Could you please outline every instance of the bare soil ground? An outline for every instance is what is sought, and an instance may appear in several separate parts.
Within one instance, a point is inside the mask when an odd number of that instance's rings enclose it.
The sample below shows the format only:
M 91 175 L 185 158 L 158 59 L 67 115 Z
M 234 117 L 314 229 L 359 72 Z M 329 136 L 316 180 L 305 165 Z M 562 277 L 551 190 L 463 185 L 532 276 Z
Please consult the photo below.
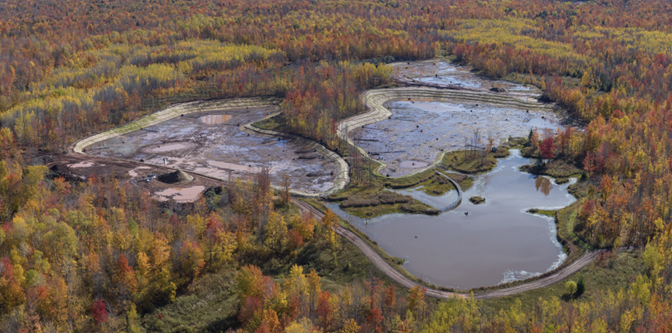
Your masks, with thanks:
M 148 182 L 141 180 L 152 174 L 160 175 L 176 171 L 168 167 L 156 166 L 138 162 L 106 157 L 98 157 L 79 154 L 63 154 L 50 156 L 51 162 L 46 164 L 53 173 L 71 180 L 83 181 L 93 176 L 101 178 L 113 177 L 118 179 L 123 183 L 129 183 L 148 190 L 154 197 L 161 201 L 172 199 L 179 202 L 191 202 L 198 199 L 198 195 L 208 188 L 222 186 L 225 182 L 197 174 L 189 173 L 193 180 L 186 183 L 175 184 L 165 183 L 155 179 Z M 175 193 L 162 195 L 156 193 L 169 193 Z
M 337 168 L 335 164 L 314 149 L 293 140 L 280 139 L 242 131 L 241 125 L 255 122 L 277 111 L 277 107 L 253 107 L 237 109 L 194 113 L 175 118 L 116 137 L 99 142 L 85 148 L 85 153 L 101 157 L 114 157 L 173 167 L 223 179 L 247 178 L 260 171 L 264 167 L 269 167 L 272 183 L 279 186 L 283 174 L 289 175 L 292 180 L 291 188 L 309 193 L 325 191 L 333 186 Z
M 454 65 L 443 61 L 434 60 L 432 61 L 426 61 L 406 63 L 394 63 L 395 77 L 408 83 L 422 84 L 478 90 L 499 90 L 503 89 L 509 93 L 513 93 L 522 97 L 528 95 L 539 95 L 542 93 L 536 87 L 522 85 L 506 81 L 489 79 L 489 78 L 473 74 L 468 67 Z

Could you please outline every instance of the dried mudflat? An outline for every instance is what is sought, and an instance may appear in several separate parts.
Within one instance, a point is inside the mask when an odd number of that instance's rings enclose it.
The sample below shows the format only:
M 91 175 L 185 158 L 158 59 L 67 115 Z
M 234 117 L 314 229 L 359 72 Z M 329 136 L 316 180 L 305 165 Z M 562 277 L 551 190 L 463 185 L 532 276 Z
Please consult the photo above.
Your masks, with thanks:
M 333 186 L 337 168 L 333 162 L 316 151 L 298 142 L 270 137 L 243 131 L 241 125 L 258 121 L 277 111 L 277 107 L 256 107 L 194 113 L 170 119 L 163 122 L 93 144 L 86 148 L 86 153 L 94 156 L 122 158 L 158 165 L 164 165 L 224 179 L 246 178 L 266 167 L 270 168 L 271 181 L 278 186 L 284 173 L 292 178 L 291 188 L 309 193 L 326 191 Z M 162 197 L 176 197 L 179 202 L 196 189 L 182 193 L 171 191 L 165 192 Z

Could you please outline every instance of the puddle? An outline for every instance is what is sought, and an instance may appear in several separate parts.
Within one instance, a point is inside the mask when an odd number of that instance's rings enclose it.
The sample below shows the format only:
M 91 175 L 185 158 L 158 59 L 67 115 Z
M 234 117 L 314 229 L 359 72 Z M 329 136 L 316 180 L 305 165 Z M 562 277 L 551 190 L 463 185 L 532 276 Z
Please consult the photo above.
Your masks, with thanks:
M 546 129 L 554 131 L 560 127 L 558 116 L 551 112 L 531 111 L 489 105 L 427 101 L 391 101 L 385 104 L 392 112 L 391 118 L 352 131 L 350 135 L 357 145 L 388 166 L 379 171 L 384 175 L 388 174 L 392 177 L 398 177 L 417 171 L 420 162 L 426 165 L 433 163 L 442 151 L 462 150 L 472 145 L 474 136 L 477 132 L 479 139 L 476 145 L 485 148 L 488 138 L 492 138 L 496 146 L 509 137 L 527 137 L 531 129 L 536 128 L 542 132 Z
M 512 150 L 510 158 L 498 160 L 498 167 L 488 173 L 476 176 L 474 186 L 464 193 L 461 205 L 453 210 L 434 217 L 408 214 L 392 214 L 368 220 L 358 218 L 345 213 L 335 204 L 329 204 L 330 208 L 340 216 L 349 220 L 368 235 L 393 256 L 406 259 L 405 268 L 417 277 L 434 284 L 462 289 L 493 285 L 537 275 L 557 267 L 567 258 L 556 238 L 556 227 L 552 218 L 526 213 L 529 208 L 559 209 L 570 204 L 576 200 L 566 191 L 569 184 L 557 185 L 547 178 L 534 176 L 517 170 L 520 165 L 528 163 L 527 159 L 521 157 L 518 150 Z M 410 195 L 435 207 L 448 205 L 456 200 L 456 194 L 449 192 L 441 197 L 431 197 L 415 189 L 398 192 Z M 474 205 L 467 201 L 470 196 L 481 196 L 487 199 L 484 204 Z
M 69 165 L 68 167 L 73 168 L 86 168 L 91 167 L 96 164 L 95 163 L 91 161 L 84 161 L 80 162 L 77 162 L 79 163 Z
M 159 201 L 167 201 L 170 197 L 174 201 L 183 203 L 188 202 L 192 202 L 196 201 L 199 197 L 200 193 L 205 190 L 205 186 L 199 186 L 201 185 L 184 188 L 169 188 L 155 193 Z
M 242 172 L 257 173 L 261 172 L 262 168 L 253 166 L 251 164 L 246 166 L 245 165 L 241 165 L 230 163 L 218 161 L 207 161 L 207 163 L 213 166 L 229 170 L 233 170 Z
M 228 121 L 234 116 L 228 115 L 207 115 L 199 118 L 199 120 L 206 124 L 211 125 L 220 124 Z
M 424 162 L 416 161 L 403 161 L 398 165 L 402 168 L 423 168 L 428 166 L 428 163 Z
M 174 143 L 170 144 L 164 144 L 157 147 L 151 149 L 151 152 L 156 153 L 164 152 L 168 152 L 176 150 L 183 150 L 188 148 L 189 146 L 188 144 L 180 143 Z

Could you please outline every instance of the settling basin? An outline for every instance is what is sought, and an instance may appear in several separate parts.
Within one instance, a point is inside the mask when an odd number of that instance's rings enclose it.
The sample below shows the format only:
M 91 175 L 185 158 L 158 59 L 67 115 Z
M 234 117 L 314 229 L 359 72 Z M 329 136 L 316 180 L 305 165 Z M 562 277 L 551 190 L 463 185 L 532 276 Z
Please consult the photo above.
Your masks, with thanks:
M 391 118 L 353 130 L 350 135 L 356 144 L 378 160 L 386 164 L 379 173 L 393 177 L 400 177 L 411 173 L 434 162 L 441 152 L 468 148 L 467 144 L 472 144 L 474 133 L 478 132 L 480 139 L 479 146 L 484 146 L 489 137 L 494 138 L 494 145 L 499 145 L 500 141 L 509 137 L 527 137 L 531 129 L 535 128 L 542 132 L 547 129 L 555 132 L 562 124 L 557 115 L 550 111 L 526 110 L 489 104 L 410 100 L 412 101 L 390 101 L 384 104 L 393 114 Z
M 259 108 L 239 109 L 194 113 L 170 119 L 155 125 L 96 143 L 85 148 L 87 154 L 104 157 L 115 157 L 174 167 L 224 179 L 233 178 L 251 178 L 253 173 L 257 173 L 265 167 L 269 167 L 272 184 L 279 185 L 283 174 L 290 175 L 292 182 L 291 188 L 311 193 L 326 191 L 332 187 L 338 170 L 335 163 L 322 155 L 314 149 L 292 140 L 285 140 L 242 131 L 240 125 L 257 121 L 277 111 L 273 106 Z
M 521 95 L 536 94 L 541 93 L 535 86 L 528 86 L 506 81 L 489 79 L 489 78 L 477 75 L 471 72 L 469 67 L 457 65 L 441 61 L 419 61 L 421 62 L 403 63 L 398 63 L 394 65 L 394 73 L 396 77 L 410 79 L 418 82 L 444 86 L 456 86 L 466 88 L 488 90 L 494 88 L 504 89 L 509 92 L 514 92 L 521 93 Z
M 553 218 L 526 213 L 529 208 L 559 209 L 570 204 L 575 200 L 567 191 L 568 184 L 558 185 L 548 178 L 535 176 L 520 171 L 518 167 L 531 161 L 520 156 L 519 150 L 512 150 L 510 157 L 498 160 L 498 165 L 493 171 L 476 176 L 474 186 L 464 193 L 462 203 L 455 209 L 435 217 L 409 214 L 391 214 L 367 220 L 352 216 L 341 210 L 337 204 L 327 204 L 337 215 L 348 220 L 363 231 L 391 255 L 406 259 L 404 267 L 414 275 L 429 283 L 463 290 L 477 287 L 488 286 L 531 277 L 556 268 L 567 258 L 556 238 L 556 227 Z M 434 206 L 449 206 L 457 198 L 453 190 L 442 197 L 426 197 L 415 191 L 405 191 L 418 199 Z M 472 196 L 480 196 L 486 199 L 485 204 L 475 205 L 467 200 Z

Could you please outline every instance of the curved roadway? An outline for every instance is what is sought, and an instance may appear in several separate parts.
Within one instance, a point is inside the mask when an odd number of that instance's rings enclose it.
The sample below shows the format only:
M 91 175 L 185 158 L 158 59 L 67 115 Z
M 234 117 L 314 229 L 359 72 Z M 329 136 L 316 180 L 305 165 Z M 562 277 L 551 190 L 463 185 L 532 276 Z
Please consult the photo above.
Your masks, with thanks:
M 425 98 L 444 99 L 472 100 L 530 108 L 539 108 L 539 104 L 534 105 L 530 102 L 511 97 L 496 95 L 487 92 L 457 91 L 422 88 L 399 88 L 367 91 L 361 97 L 372 111 L 343 120 L 338 126 L 337 134 L 347 140 L 368 157 L 365 153 L 349 139 L 347 134 L 352 129 L 388 118 L 392 113 L 382 105 L 386 100 L 420 96 Z M 213 108 L 228 108 L 254 106 L 264 106 L 277 104 L 276 100 L 260 98 L 250 98 L 213 102 L 194 102 L 179 104 L 145 117 L 137 121 L 79 141 L 71 148 L 74 154 L 85 154 L 84 149 L 88 145 L 138 129 L 143 126 L 149 126 L 186 113 L 207 111 Z M 475 294 L 474 299 L 487 299 L 511 295 L 552 285 L 563 280 L 587 266 L 596 258 L 600 251 L 592 251 L 583 255 L 568 265 L 560 268 L 545 277 L 511 287 Z M 340 226 L 335 232 L 357 247 L 378 270 L 400 285 L 410 288 L 419 284 L 401 273 L 384 260 L 370 245 L 354 233 Z M 326 156 L 336 161 L 339 169 L 335 185 L 328 193 L 344 188 L 348 181 L 348 166 L 342 158 L 317 143 L 297 136 L 296 139 L 309 141 Z M 248 124 L 241 126 L 241 130 L 270 136 L 295 137 L 294 135 L 259 129 Z M 428 288 L 426 294 L 434 298 L 468 297 L 468 294 L 456 293 Z M 323 216 L 321 212 L 303 201 L 293 200 L 303 211 L 310 211 L 319 218 Z M 225 180 L 184 170 L 187 172 L 220 181 Z M 294 192 L 294 196 L 315 196 L 315 194 Z M 443 154 L 441 154 L 429 168 L 433 167 L 441 161 Z M 447 176 L 459 191 L 459 185 Z M 322 192 L 319 196 L 326 195 Z
M 522 284 L 510 287 L 474 294 L 475 299 L 481 300 L 513 295 L 532 290 L 550 286 L 563 280 L 592 263 L 597 256 L 602 251 L 593 251 L 586 253 L 568 265 L 560 268 L 554 272 L 544 277 Z M 343 237 L 357 247 L 377 269 L 397 283 L 407 288 L 411 288 L 419 284 L 401 273 L 386 261 L 366 242 L 354 233 L 339 225 L 335 232 Z M 436 298 L 442 299 L 456 297 L 466 298 L 471 295 L 464 293 L 456 293 L 429 288 L 427 288 L 426 295 Z M 294 199 L 294 203 L 302 210 L 311 212 L 318 218 L 322 218 L 324 214 L 310 205 L 302 201 Z

